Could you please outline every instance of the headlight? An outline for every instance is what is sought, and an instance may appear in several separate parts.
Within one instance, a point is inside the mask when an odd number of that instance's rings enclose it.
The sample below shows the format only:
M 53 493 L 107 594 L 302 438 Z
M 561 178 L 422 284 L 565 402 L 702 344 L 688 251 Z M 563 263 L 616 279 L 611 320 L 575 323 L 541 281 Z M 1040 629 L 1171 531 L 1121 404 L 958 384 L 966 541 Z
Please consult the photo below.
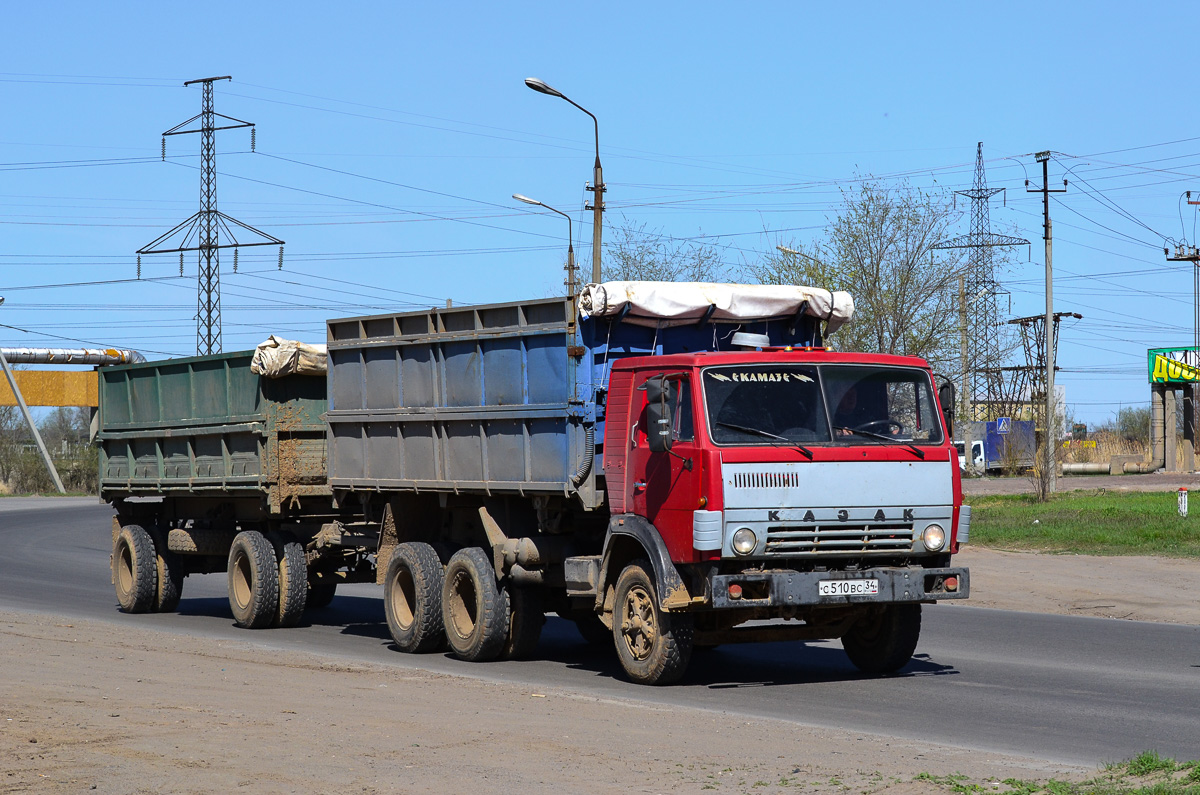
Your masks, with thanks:
M 749 528 L 744 527 L 739 529 L 733 534 L 732 545 L 735 552 L 740 555 L 747 555 L 754 551 L 757 544 L 757 540 L 754 532 Z
M 925 528 L 922 534 L 922 541 L 927 550 L 932 551 L 938 551 L 942 549 L 946 541 L 945 531 L 939 524 L 931 524 Z

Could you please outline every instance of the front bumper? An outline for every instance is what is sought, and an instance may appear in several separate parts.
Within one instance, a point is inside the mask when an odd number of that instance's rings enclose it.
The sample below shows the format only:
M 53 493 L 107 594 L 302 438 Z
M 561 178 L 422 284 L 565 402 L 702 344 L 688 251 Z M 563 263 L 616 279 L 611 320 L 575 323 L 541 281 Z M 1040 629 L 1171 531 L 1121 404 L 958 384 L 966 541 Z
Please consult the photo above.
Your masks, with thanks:
M 815 606 L 872 603 L 876 604 L 930 602 L 946 599 L 967 599 L 970 591 L 969 571 L 966 567 L 914 568 L 880 568 L 851 571 L 801 572 L 790 570 L 775 570 L 713 575 L 710 580 L 713 608 Z M 878 593 L 840 596 L 820 596 L 818 583 L 831 580 L 863 580 L 878 579 Z M 957 588 L 951 592 L 945 589 L 945 580 L 950 577 L 957 578 Z M 730 585 L 740 585 L 743 596 L 735 599 L 730 596 Z

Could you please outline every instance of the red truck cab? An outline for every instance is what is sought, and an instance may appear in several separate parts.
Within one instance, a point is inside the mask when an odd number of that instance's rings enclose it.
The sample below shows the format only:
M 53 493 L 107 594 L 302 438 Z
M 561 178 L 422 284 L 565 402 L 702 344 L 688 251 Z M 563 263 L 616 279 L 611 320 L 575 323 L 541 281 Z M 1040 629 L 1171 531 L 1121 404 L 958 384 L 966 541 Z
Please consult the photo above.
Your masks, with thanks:
M 956 452 L 931 371 L 923 359 L 890 355 L 839 353 L 821 349 L 771 348 L 736 352 L 704 352 L 623 359 L 614 365 L 610 378 L 603 464 L 612 516 L 604 569 L 613 571 L 612 540 L 632 526 L 652 529 L 667 561 L 656 564 L 661 611 L 684 611 L 699 646 L 771 637 L 848 638 L 852 662 L 865 671 L 895 670 L 910 659 L 919 632 L 920 604 L 969 596 L 969 572 L 949 563 L 968 530 L 970 508 L 963 508 Z M 620 593 L 606 595 L 616 621 L 621 621 Z M 864 642 L 884 634 L 900 645 Z M 756 625 L 763 619 L 784 619 L 782 627 Z M 682 589 L 672 586 L 669 567 L 678 572 Z

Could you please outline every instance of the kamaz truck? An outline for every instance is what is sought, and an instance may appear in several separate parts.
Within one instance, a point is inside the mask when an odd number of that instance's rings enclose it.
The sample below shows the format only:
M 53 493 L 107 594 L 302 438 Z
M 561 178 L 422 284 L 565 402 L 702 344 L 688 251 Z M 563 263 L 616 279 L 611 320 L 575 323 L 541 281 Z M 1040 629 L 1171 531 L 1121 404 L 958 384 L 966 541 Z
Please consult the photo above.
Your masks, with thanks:
M 389 632 L 404 653 L 448 650 L 464 660 L 516 659 L 534 655 L 547 612 L 573 620 L 586 640 L 613 648 L 631 681 L 661 685 L 681 679 L 694 649 L 746 641 L 839 639 L 853 664 L 867 673 L 893 672 L 909 662 L 919 639 L 922 604 L 969 596 L 969 571 L 951 562 L 970 529 L 949 422 L 953 387 L 938 387 L 927 363 L 917 358 L 829 351 L 822 340 L 853 313 L 850 295 L 801 287 L 613 282 L 588 285 L 580 296 L 329 320 L 327 377 L 252 375 L 249 353 L 101 369 L 101 487 L 116 509 L 112 566 L 119 603 L 130 612 L 174 609 L 186 574 L 226 571 L 234 621 L 249 628 L 295 625 L 305 609 L 328 602 L 340 582 L 380 582 Z

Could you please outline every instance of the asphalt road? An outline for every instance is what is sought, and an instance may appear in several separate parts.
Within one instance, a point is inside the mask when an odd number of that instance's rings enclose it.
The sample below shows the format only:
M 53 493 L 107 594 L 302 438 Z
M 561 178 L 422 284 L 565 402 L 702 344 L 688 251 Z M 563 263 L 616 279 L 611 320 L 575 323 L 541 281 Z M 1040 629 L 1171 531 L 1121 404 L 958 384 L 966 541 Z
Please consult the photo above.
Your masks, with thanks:
M 249 642 L 265 648 L 284 648 L 375 663 L 656 703 L 701 708 L 728 714 L 733 732 L 740 714 L 1022 755 L 1059 762 L 1092 765 L 1125 759 L 1149 748 L 1180 759 L 1200 758 L 1200 627 L 1021 613 L 956 606 L 925 607 L 923 636 L 914 661 L 897 675 L 878 679 L 862 677 L 851 667 L 837 643 L 790 643 L 729 646 L 696 655 L 682 686 L 645 689 L 620 680 L 614 655 L 591 652 L 568 622 L 549 617 L 536 661 L 471 665 L 440 654 L 413 656 L 391 650 L 378 586 L 345 586 L 329 608 L 309 613 L 306 627 L 251 632 L 233 627 L 221 574 L 188 577 L 178 614 L 125 615 L 118 611 L 108 572 L 111 511 L 87 499 L 6 498 L 0 501 L 0 607 L 109 621 L 116 631 L 128 623 L 169 632 Z

